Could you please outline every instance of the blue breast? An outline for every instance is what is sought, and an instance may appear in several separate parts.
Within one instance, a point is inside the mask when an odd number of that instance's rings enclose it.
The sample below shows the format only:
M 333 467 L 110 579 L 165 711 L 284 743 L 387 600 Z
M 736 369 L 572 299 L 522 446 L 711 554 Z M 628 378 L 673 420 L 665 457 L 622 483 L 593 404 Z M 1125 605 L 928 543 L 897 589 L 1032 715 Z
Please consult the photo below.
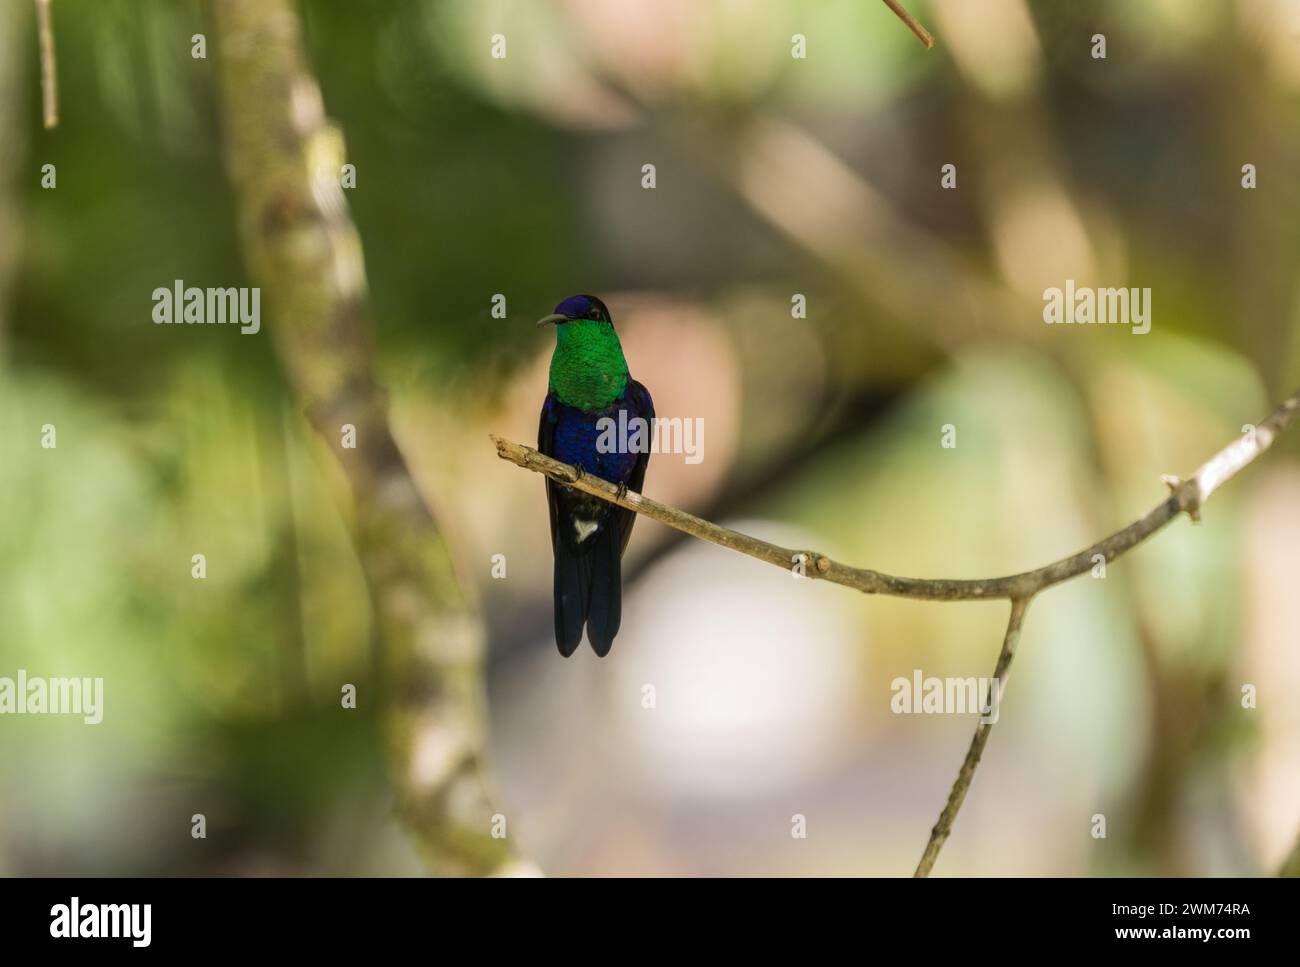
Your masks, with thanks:
M 618 431 L 619 411 L 626 412 L 629 428 L 632 418 L 640 415 L 627 406 L 627 400 L 622 398 L 604 410 L 587 413 L 554 400 L 548 400 L 548 407 L 555 422 L 554 457 L 563 462 L 579 466 L 585 471 L 613 483 L 622 483 L 628 481 L 641 451 L 627 451 L 624 447 L 626 440 Z M 601 422 L 605 419 L 613 419 L 614 431 L 604 433 L 604 442 L 615 444 L 610 452 L 602 452 L 601 442 L 603 429 Z M 642 446 L 649 446 L 648 426 L 641 436 Z

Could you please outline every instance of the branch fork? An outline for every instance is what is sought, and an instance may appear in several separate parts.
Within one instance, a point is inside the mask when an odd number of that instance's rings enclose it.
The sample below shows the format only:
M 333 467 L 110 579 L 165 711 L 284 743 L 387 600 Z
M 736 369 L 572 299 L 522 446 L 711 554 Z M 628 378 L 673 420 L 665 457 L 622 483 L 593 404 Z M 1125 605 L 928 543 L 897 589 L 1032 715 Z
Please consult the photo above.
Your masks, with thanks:
M 610 483 L 529 448 L 492 434 L 498 457 L 599 498 L 651 518 L 690 535 L 788 570 L 792 564 L 804 563 L 805 576 L 819 578 L 863 592 L 941 601 L 1003 599 L 1010 601 L 1010 615 L 992 678 L 1004 684 L 1013 660 L 1028 604 L 1039 592 L 1092 569 L 1095 557 L 1101 555 L 1108 563 L 1147 539 L 1182 513 L 1199 522 L 1201 506 L 1216 489 L 1267 450 L 1300 409 L 1300 389 L 1251 431 L 1218 452 L 1188 478 L 1162 475 L 1170 495 L 1135 522 L 1069 557 L 1030 571 L 989 579 L 918 579 L 844 565 L 814 551 L 793 551 L 721 526 Z M 914 875 L 927 877 L 951 831 L 987 742 L 993 723 L 980 722 L 946 803 L 932 831 Z

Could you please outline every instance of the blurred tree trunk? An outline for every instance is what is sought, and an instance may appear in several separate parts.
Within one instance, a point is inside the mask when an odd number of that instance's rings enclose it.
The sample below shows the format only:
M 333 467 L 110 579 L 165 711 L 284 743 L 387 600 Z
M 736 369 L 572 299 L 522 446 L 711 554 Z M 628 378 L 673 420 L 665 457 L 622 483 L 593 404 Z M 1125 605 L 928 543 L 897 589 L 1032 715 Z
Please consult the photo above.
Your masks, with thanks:
M 455 874 L 510 873 L 514 859 L 508 839 L 492 837 L 492 807 L 483 761 L 486 716 L 481 668 L 483 628 L 475 601 L 458 578 L 449 550 L 390 433 L 385 393 L 375 380 L 371 319 L 360 240 L 344 201 L 339 174 L 345 159 L 341 134 L 326 119 L 318 85 L 305 62 L 298 11 L 292 0 L 216 0 L 209 5 L 226 165 L 236 198 L 245 261 L 272 308 L 266 327 L 308 418 L 340 463 L 352 491 L 354 540 L 371 592 L 379 643 L 384 712 L 399 811 L 435 872 Z M 355 426 L 356 449 L 341 447 L 344 425 Z

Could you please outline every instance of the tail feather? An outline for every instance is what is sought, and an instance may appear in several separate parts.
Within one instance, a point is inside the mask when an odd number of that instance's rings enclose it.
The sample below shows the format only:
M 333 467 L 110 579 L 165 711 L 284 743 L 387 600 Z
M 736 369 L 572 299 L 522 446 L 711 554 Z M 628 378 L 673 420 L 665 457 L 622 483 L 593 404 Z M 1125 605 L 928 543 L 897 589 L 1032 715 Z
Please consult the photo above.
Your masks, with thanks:
M 587 622 L 587 635 L 593 649 L 601 658 L 608 654 L 621 623 L 621 533 L 606 520 L 592 539 L 595 543 L 588 555 L 591 561 L 591 570 Z
M 554 615 L 556 643 L 561 655 L 566 658 L 572 655 L 581 642 L 583 627 L 588 615 L 591 578 L 591 563 L 589 555 L 575 555 L 561 541 L 554 548 Z

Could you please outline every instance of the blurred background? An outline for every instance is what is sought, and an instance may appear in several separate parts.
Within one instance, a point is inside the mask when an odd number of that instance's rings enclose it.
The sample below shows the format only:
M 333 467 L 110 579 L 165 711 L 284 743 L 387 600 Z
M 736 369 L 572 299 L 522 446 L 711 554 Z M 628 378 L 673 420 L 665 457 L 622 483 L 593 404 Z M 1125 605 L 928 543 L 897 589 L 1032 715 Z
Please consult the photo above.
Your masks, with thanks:
M 357 175 L 346 197 L 361 235 L 395 432 L 483 604 L 493 773 L 513 840 L 549 874 L 910 874 L 966 750 L 974 716 L 892 714 L 894 677 L 990 675 L 1007 605 L 877 599 L 791 575 L 641 520 L 626 556 L 624 626 L 610 658 L 557 656 L 551 634 L 551 560 L 542 479 L 498 460 L 487 434 L 533 443 L 553 336 L 531 325 L 566 295 L 592 291 L 610 304 L 634 376 L 650 387 L 660 416 L 704 419 L 704 460 L 663 453 L 651 460 L 646 493 L 753 535 L 889 572 L 926 577 L 985 577 L 1047 564 L 1122 526 L 1164 498 L 1161 473 L 1188 473 L 1300 384 L 1300 5 L 1284 0 L 913 1 L 907 5 L 938 42 L 927 52 L 879 0 L 450 0 L 306 3 L 301 6 L 311 62 Z M 0 718 L 0 872 L 8 874 L 421 873 L 422 864 L 395 818 L 374 708 L 372 608 L 328 462 L 291 397 L 268 335 L 151 323 L 155 287 L 245 285 L 209 61 L 190 56 L 206 11 L 195 1 L 54 0 L 61 123 L 42 131 L 36 30 L 27 0 L 2 0 L 0 16 L 0 674 L 104 676 L 104 723 L 50 715 Z M 1215 496 L 1198 527 L 1183 518 L 1093 579 L 1085 575 L 1034 600 L 995 734 L 936 872 L 940 874 L 1252 874 L 1276 870 L 1300 831 L 1300 448 L 1296 432 Z M 1044 325 L 1042 291 L 1066 282 L 1152 289 L 1152 328 Z M 359 709 L 339 709 L 341 684 L 358 685 Z M 207 580 L 190 578 L 192 554 L 207 555 Z M 208 838 L 191 838 L 191 814 L 206 814 Z M 57 450 L 38 445 L 45 423 L 57 425 Z M 1256 165 L 1258 188 L 1242 188 L 1242 165 Z

